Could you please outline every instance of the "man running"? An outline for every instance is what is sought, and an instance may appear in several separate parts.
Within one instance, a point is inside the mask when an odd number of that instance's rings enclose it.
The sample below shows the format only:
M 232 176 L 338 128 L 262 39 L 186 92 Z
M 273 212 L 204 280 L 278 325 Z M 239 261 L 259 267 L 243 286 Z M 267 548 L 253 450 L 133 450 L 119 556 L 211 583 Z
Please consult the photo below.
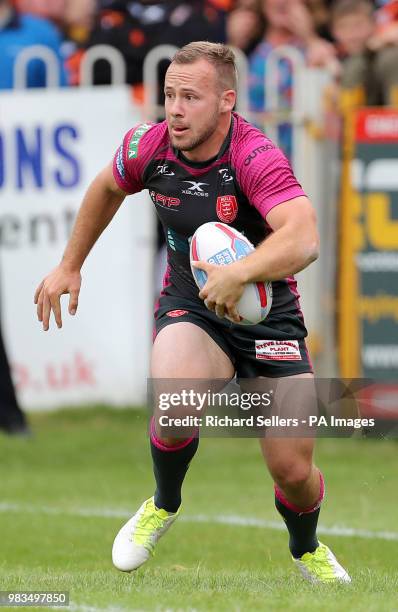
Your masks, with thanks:
M 47 331 L 51 310 L 58 326 L 62 325 L 60 295 L 70 293 L 69 314 L 76 313 L 81 281 L 80 270 L 89 252 L 128 194 L 147 188 L 164 228 L 168 247 L 169 264 L 155 317 L 156 331 L 151 360 L 151 378 L 156 379 L 220 379 L 264 377 L 279 380 L 294 377 L 313 379 L 312 367 L 305 343 L 306 331 L 293 275 L 313 262 L 318 256 L 318 238 L 314 210 L 294 176 L 285 156 L 266 136 L 233 111 L 236 98 L 236 69 L 233 53 L 225 45 L 195 41 L 176 52 L 166 75 L 165 84 L 166 121 L 156 124 L 141 124 L 128 131 L 112 162 L 96 177 L 86 193 L 61 263 L 40 284 L 35 295 L 39 320 Z M 313 582 L 351 581 L 329 548 L 317 540 L 316 530 L 324 489 L 323 475 L 313 462 L 314 439 L 264 436 L 260 441 L 266 464 L 275 483 L 275 505 L 287 525 L 291 555 L 304 577 Z M 156 484 L 155 494 L 145 502 L 116 536 L 112 554 L 114 565 L 125 572 L 135 570 L 149 558 L 157 542 L 179 515 L 183 480 L 198 447 L 197 435 L 183 440 L 163 437 L 152 422 L 150 441 Z M 203 261 L 197 264 L 207 275 L 207 282 L 199 294 L 190 270 L 189 239 L 200 225 L 210 221 L 221 221 L 243 232 L 256 248 L 249 256 L 228 266 L 216 266 Z M 237 304 L 246 283 L 272 280 L 274 297 L 271 312 L 264 322 L 252 326 L 238 326 Z M 276 359 L 272 347 L 286 347 L 282 359 Z

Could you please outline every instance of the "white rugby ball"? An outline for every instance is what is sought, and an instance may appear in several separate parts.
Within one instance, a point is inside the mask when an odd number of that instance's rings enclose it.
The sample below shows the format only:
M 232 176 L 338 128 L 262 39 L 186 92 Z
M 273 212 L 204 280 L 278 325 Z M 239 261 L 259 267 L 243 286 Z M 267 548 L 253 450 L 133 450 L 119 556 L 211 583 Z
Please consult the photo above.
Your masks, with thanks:
M 192 266 L 193 261 L 205 261 L 218 265 L 228 265 L 246 256 L 253 251 L 254 247 L 246 237 L 234 228 L 221 222 L 209 222 L 202 225 L 197 229 L 190 242 L 190 253 L 191 269 L 195 282 L 199 289 L 203 288 L 207 280 L 207 273 Z M 247 284 L 241 297 L 237 304 L 237 309 L 241 318 L 240 325 L 255 325 L 267 317 L 272 305 L 272 282 L 257 282 Z

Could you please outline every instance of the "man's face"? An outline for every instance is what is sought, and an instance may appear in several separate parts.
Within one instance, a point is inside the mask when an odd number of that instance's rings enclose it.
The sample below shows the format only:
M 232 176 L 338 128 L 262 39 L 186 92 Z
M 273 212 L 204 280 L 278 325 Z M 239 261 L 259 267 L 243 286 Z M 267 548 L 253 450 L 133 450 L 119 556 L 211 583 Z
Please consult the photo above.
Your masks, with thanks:
M 342 16 L 335 20 L 333 27 L 333 35 L 337 41 L 348 55 L 354 55 L 362 53 L 365 49 L 368 41 L 374 32 L 375 26 L 373 18 L 364 12 L 358 12 L 350 15 Z
M 267 22 L 271 26 L 277 28 L 286 28 L 290 11 L 289 10 L 289 3 L 292 0 L 263 0 L 262 4 L 263 8 L 263 12 Z
M 217 129 L 220 113 L 220 106 L 221 94 L 217 84 L 217 73 L 213 65 L 206 60 L 202 59 L 190 64 L 171 64 L 166 74 L 165 81 L 165 104 L 166 118 L 170 137 L 173 147 L 183 151 L 191 151 L 208 140 Z

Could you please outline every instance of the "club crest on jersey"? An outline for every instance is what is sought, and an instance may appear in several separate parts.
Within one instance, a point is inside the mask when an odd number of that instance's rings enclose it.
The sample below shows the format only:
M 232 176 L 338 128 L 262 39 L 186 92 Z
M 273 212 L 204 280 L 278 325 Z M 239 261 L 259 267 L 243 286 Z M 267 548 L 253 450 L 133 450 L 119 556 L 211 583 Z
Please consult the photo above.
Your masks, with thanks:
M 236 219 L 238 211 L 238 204 L 235 195 L 225 195 L 217 197 L 216 209 L 217 215 L 220 220 L 225 223 L 232 223 Z
M 209 193 L 204 191 L 203 186 L 208 186 L 209 184 L 207 183 L 184 180 L 183 183 L 186 183 L 190 185 L 187 189 L 182 189 L 182 193 L 186 195 L 190 195 L 202 197 L 208 197 Z

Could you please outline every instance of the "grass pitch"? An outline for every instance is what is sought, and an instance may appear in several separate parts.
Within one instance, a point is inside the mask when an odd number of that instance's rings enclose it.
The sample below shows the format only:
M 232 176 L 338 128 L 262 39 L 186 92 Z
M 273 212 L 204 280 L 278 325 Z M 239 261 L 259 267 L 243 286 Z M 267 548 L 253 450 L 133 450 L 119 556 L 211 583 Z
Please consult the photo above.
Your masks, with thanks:
M 325 528 L 335 528 L 340 535 L 322 534 L 321 539 L 329 545 L 354 579 L 352 585 L 313 587 L 303 582 L 296 573 L 288 553 L 286 533 L 273 505 L 272 483 L 263 465 L 257 442 L 249 439 L 203 439 L 185 483 L 183 515 L 159 544 L 154 558 L 134 574 L 124 574 L 113 569 L 110 556 L 113 537 L 124 522 L 153 491 L 153 485 L 145 413 L 140 411 L 114 411 L 100 408 L 31 415 L 34 436 L 30 439 L 15 439 L 0 435 L 0 590 L 69 590 L 71 602 L 69 610 L 87 612 L 110 611 L 241 611 L 264 610 L 311 611 L 398 611 L 397 442 L 364 440 L 322 440 L 318 442 L 317 461 L 326 476 L 327 494 L 319 524 Z M 343 536 L 343 527 L 350 528 Z

